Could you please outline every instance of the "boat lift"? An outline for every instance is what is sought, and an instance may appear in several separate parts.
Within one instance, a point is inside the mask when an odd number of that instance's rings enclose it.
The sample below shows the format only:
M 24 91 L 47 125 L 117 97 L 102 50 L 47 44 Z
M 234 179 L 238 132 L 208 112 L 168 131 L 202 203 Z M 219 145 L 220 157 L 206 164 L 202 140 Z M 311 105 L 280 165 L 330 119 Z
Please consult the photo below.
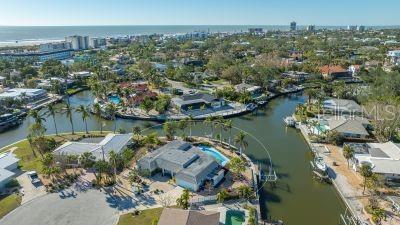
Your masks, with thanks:
M 273 169 L 271 164 L 269 167 L 269 171 L 267 175 L 263 173 L 261 169 L 260 170 L 261 166 L 259 163 L 259 171 L 258 175 L 259 177 L 259 181 L 266 182 L 276 182 L 278 178 L 275 171 Z

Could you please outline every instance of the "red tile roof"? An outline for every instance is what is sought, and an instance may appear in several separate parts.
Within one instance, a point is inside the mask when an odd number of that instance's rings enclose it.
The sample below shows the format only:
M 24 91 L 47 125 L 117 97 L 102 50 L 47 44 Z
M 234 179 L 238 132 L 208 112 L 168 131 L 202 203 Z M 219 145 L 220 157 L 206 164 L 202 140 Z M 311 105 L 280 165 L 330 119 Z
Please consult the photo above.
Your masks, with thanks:
M 344 72 L 348 71 L 344 69 L 340 66 L 335 65 L 333 66 L 326 65 L 320 68 L 320 72 L 323 74 L 327 74 L 338 73 Z

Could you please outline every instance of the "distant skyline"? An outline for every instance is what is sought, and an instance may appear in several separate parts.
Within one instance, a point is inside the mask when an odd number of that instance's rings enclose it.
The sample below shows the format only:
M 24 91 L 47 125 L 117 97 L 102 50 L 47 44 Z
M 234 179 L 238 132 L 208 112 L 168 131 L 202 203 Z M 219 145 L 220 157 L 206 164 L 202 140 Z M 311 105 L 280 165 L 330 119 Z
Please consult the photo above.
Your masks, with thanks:
M 315 0 L 289 0 L 283 1 L 265 0 L 140 0 L 36 0 L 12 0 L 0 2 L 0 26 L 70 26 L 93 25 L 288 25 L 291 21 L 295 21 L 300 25 L 306 25 L 310 24 L 332 26 L 358 25 L 375 26 L 400 25 L 400 17 L 397 12 L 400 7 L 400 1 L 396 0 L 337 0 L 333 1 Z

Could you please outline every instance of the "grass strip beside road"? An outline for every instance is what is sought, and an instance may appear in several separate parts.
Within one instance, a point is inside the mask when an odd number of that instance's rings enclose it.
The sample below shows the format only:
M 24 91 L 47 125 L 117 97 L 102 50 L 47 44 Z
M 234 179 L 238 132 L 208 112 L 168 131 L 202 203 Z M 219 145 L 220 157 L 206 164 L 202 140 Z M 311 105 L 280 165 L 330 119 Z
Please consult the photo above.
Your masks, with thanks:
M 0 200 L 0 218 L 4 217 L 7 214 L 13 210 L 21 205 L 22 197 L 16 194 L 12 194 Z

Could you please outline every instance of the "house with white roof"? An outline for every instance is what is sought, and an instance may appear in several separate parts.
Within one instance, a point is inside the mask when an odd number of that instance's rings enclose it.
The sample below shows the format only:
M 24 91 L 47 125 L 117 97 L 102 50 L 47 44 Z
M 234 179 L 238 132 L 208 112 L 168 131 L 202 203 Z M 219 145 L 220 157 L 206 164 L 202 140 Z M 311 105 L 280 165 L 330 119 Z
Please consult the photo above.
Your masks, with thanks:
M 361 115 L 363 111 L 362 112 L 362 108 L 359 104 L 352 100 L 344 99 L 337 99 L 331 98 L 333 99 L 328 99 L 324 101 L 323 102 L 323 106 L 324 113 L 339 115 L 347 114 L 352 115 Z
M 42 89 L 32 89 L 18 88 L 15 88 L 6 90 L 2 93 L 0 93 L 0 100 L 8 98 L 16 99 L 20 99 L 24 98 L 28 101 L 31 102 L 35 102 L 39 100 L 43 99 L 47 97 L 47 91 L 46 91 Z
M 16 174 L 15 172 L 18 168 L 18 165 L 19 159 L 15 157 L 15 155 L 11 153 L 2 153 L 4 154 L 0 154 L 0 193 L 8 183 L 14 178 Z
M 109 160 L 109 152 L 113 151 L 118 154 L 128 147 L 132 142 L 132 134 L 115 134 L 111 133 L 102 138 L 90 138 L 84 139 L 79 142 L 73 142 L 69 141 L 65 143 L 53 151 L 55 158 L 60 161 L 65 160 L 68 155 L 79 156 L 86 152 L 92 153 L 96 160 Z
M 354 164 L 353 168 L 356 170 L 362 166 L 363 164 L 367 164 L 371 166 L 373 172 L 379 174 L 383 175 L 386 179 L 391 180 L 395 179 L 400 180 L 400 144 L 394 143 L 390 141 L 383 143 L 344 143 L 349 146 L 354 149 Z

